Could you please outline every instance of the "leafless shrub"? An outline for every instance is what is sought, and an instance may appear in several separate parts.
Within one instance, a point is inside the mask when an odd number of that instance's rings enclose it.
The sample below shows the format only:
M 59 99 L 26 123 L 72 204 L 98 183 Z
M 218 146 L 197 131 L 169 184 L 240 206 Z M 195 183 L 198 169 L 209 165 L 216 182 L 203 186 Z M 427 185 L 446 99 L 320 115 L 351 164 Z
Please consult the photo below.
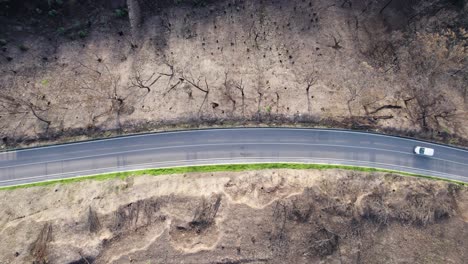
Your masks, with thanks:
M 313 189 L 306 189 L 302 195 L 293 199 L 288 203 L 286 207 L 287 215 L 288 220 L 300 223 L 307 223 L 314 213 L 316 213 L 316 207 L 314 203 L 316 200 L 321 204 L 321 200 Z
M 217 213 L 221 204 L 222 197 L 218 194 L 216 197 L 212 197 L 216 200 L 212 203 L 209 202 L 204 198 L 199 206 L 196 210 L 194 215 L 193 220 L 188 223 L 189 227 L 197 233 L 201 233 L 202 232 L 213 224 Z
M 412 224 L 424 226 L 430 224 L 446 219 L 452 216 L 454 212 L 454 206 L 449 194 L 444 190 L 435 193 L 427 192 L 411 192 L 407 193 L 404 202 L 392 206 L 392 217 L 393 219 Z
M 204 89 L 200 83 L 201 79 L 201 77 L 197 77 L 199 78 L 196 80 L 192 77 L 185 76 L 183 73 L 182 76 L 181 80 L 183 81 L 187 81 L 191 86 L 204 93 L 205 95 L 202 103 L 199 108 L 198 113 L 199 117 L 201 112 L 201 111 L 208 97 L 210 89 L 206 77 L 204 79 L 205 86 Z M 192 94 L 190 90 L 190 98 Z
M 435 87 L 429 86 L 430 84 L 425 85 L 420 83 L 414 87 L 408 92 L 412 95 L 405 101 L 406 106 L 415 122 L 421 125 L 422 128 L 427 131 L 433 129 L 439 129 L 441 120 L 449 122 L 454 118 L 457 109 L 452 101 L 441 93 L 435 90 Z
M 96 233 L 101 229 L 101 225 L 98 217 L 95 211 L 90 207 L 89 206 L 88 217 L 88 223 L 89 231 L 92 233 Z
M 399 68 L 398 58 L 396 53 L 396 49 L 391 41 L 385 40 L 381 40 L 383 41 L 378 41 L 374 43 L 371 43 L 371 47 L 364 54 L 370 58 L 371 64 L 377 67 L 382 68 L 387 72 L 391 70 L 398 70 Z
M 151 92 L 151 87 L 163 76 L 160 74 L 156 76 L 156 73 L 153 72 L 148 78 L 143 78 L 142 75 L 141 70 L 137 69 L 135 72 L 135 76 L 132 78 L 131 83 L 131 87 L 133 87 L 141 89 L 146 89 L 148 93 Z
M 322 228 L 312 235 L 310 248 L 311 248 L 312 253 L 313 251 L 315 255 L 317 255 L 321 257 L 325 257 L 333 254 L 337 249 L 339 245 L 339 236 L 326 228 Z
M 234 84 L 235 88 L 239 90 L 241 94 L 242 100 L 242 117 L 245 117 L 245 95 L 244 90 L 245 88 L 243 84 L 243 80 L 242 79 L 238 82 L 234 82 Z
M 224 86 L 225 91 L 224 93 L 227 98 L 232 104 L 232 108 L 231 112 L 234 113 L 236 109 L 236 105 L 237 101 L 235 99 L 234 88 L 235 90 L 235 85 L 233 81 L 228 79 L 229 72 L 226 71 L 225 73 Z
M 362 218 L 382 226 L 386 225 L 393 221 L 407 224 L 423 226 L 437 222 L 448 218 L 452 216 L 455 209 L 453 203 L 451 196 L 448 191 L 444 189 L 436 191 L 429 187 L 424 190 L 421 185 L 417 190 L 398 194 L 399 197 L 403 196 L 403 199 L 395 199 L 388 194 L 388 190 L 384 189 L 379 189 L 364 197 L 359 203 L 359 213 Z
M 18 124 L 12 133 L 16 135 L 16 131 L 29 117 L 33 116 L 42 126 L 43 124 L 41 131 L 47 134 L 54 120 L 48 116 L 52 107 L 50 100 L 56 96 L 49 94 L 44 94 L 36 83 L 30 81 L 31 76 L 35 77 L 35 73 L 9 73 L 1 77 L 5 77 L 5 82 L 0 85 L 0 115 L 7 115 L 14 120 L 19 120 Z M 62 83 L 58 83 L 53 89 L 59 93 L 63 91 Z
M 289 235 L 286 228 L 288 216 L 287 206 L 281 201 L 277 201 L 273 210 L 273 215 L 272 219 L 273 223 L 273 227 L 271 233 L 269 234 L 270 248 L 276 256 L 285 256 L 288 252 L 290 240 Z
M 316 70 L 314 73 L 311 73 L 307 75 L 304 79 L 304 81 L 306 85 L 306 89 L 307 103 L 308 111 L 309 115 L 311 111 L 311 106 L 310 97 L 311 99 L 310 93 L 310 89 L 317 81 L 316 77 L 312 74 L 317 74 Z
M 47 250 L 48 242 L 50 242 L 52 238 L 52 226 L 50 223 L 46 223 L 41 230 L 36 240 L 32 245 L 31 253 L 34 258 L 35 258 L 34 263 L 37 264 L 44 264 L 48 263 L 47 258 Z
M 164 220 L 164 216 L 156 216 L 160 209 L 160 203 L 158 199 L 147 199 L 145 200 L 138 200 L 137 202 L 128 204 L 128 205 L 120 207 L 116 212 L 111 230 L 118 233 L 121 233 L 146 227 L 151 224 L 155 221 Z
M 385 204 L 381 193 L 373 193 L 363 198 L 362 202 L 361 207 L 360 215 L 365 219 L 376 223 L 380 225 L 386 225 L 389 220 L 389 214 L 388 209 Z

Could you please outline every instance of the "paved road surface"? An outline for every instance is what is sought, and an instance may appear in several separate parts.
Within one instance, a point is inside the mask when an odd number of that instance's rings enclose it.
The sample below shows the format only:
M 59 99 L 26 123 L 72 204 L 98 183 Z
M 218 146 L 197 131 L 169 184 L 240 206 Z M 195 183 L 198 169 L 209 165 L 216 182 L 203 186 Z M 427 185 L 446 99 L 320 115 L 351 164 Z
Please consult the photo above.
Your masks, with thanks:
M 242 129 L 223 129 L 201 130 L 148 134 L 38 148 L 20 150 L 0 153 L 0 186 L 5 186 L 100 173 L 147 168 L 209 164 L 261 162 L 295 162 L 358 165 L 398 170 L 441 177 L 468 182 L 468 151 L 452 147 L 389 136 L 357 132 L 337 130 L 262 128 L 246 128 Z M 435 157 L 424 157 L 413 154 L 413 148 L 417 145 L 435 148 Z

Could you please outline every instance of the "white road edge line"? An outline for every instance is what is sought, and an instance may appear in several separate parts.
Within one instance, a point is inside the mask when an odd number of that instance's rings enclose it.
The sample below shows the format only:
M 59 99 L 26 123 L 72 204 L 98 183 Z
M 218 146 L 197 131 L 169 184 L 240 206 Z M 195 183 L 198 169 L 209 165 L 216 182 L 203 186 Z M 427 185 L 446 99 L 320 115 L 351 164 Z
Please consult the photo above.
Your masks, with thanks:
M 152 169 L 150 168 L 141 166 L 149 165 L 166 164 L 190 162 L 217 161 L 215 160 L 226 160 L 225 158 L 213 159 L 180 160 L 165 162 L 156 162 L 137 164 L 132 165 L 127 167 L 143 167 L 139 169 L 124 170 L 125 166 L 118 166 L 95 169 L 63 173 L 45 175 L 16 179 L 6 180 L 0 181 L 0 183 L 5 183 L 10 182 L 44 178 L 70 174 L 77 174 L 95 171 L 105 171 L 96 174 L 114 173 L 117 172 L 136 171 L 144 169 Z M 461 176 L 448 174 L 435 171 L 420 169 L 415 169 L 412 167 L 395 165 L 386 163 L 370 162 L 350 160 L 318 158 L 311 159 L 308 157 L 284 157 L 280 158 L 274 157 L 251 157 L 237 160 L 277 160 L 271 163 L 281 163 L 281 159 L 303 160 L 312 160 L 311 164 L 322 164 L 313 162 L 313 160 L 319 160 L 335 162 L 346 162 L 367 164 L 368 166 L 361 166 L 382 169 L 388 169 L 374 166 L 369 166 L 374 164 L 387 166 L 397 168 L 410 169 L 402 172 L 413 173 L 423 172 L 430 173 L 434 173 L 438 175 L 445 175 L 454 178 L 461 178 Z M 180 166 L 176 166 L 156 167 L 155 169 L 178 167 L 197 166 L 198 165 L 182 165 Z M 71 178 L 86 177 L 96 175 L 94 174 L 88 174 L 74 177 L 68 177 Z M 113 171 L 105 172 L 110 169 L 120 169 L 114 172 Z M 213 164 L 200 164 L 203 165 L 222 165 L 215 163 Z M 223 163 L 226 164 L 240 164 L 233 162 L 231 163 Z M 57 179 L 50 179 L 53 180 L 59 180 L 65 178 L 59 178 Z M 347 165 L 338 163 L 334 165 Z M 326 164 L 333 165 L 333 163 L 323 163 Z M 284 161 L 285 163 L 289 163 L 291 161 Z M 398 169 L 390 169 L 388 170 L 398 170 Z M 302 162 L 294 162 L 298 164 Z M 347 166 L 353 166 L 352 164 Z M 65 179 L 69 179 L 66 176 Z
M 0 155 L 7 153 L 15 152 L 19 152 L 39 150 L 51 148 L 64 147 L 72 145 L 78 145 L 85 144 L 96 143 L 114 140 L 123 140 L 129 138 L 145 137 L 150 136 L 155 136 L 167 134 L 192 133 L 215 132 L 229 131 L 242 130 L 272 130 L 301 131 L 310 131 L 308 132 L 318 131 L 334 133 L 349 133 L 381 137 L 385 137 L 402 140 L 416 142 L 422 144 L 434 146 L 456 150 L 464 152 L 468 152 L 468 150 L 463 149 L 440 144 L 422 141 L 415 139 L 401 137 L 374 133 L 355 131 L 340 130 L 326 129 L 304 128 L 220 128 L 218 129 L 204 129 L 192 130 L 172 131 L 158 132 L 146 134 L 140 134 L 109 138 L 75 142 L 64 144 L 39 147 L 35 148 L 23 149 L 1 152 Z
M 140 152 L 154 150 L 171 149 L 190 148 L 194 147 L 215 146 L 231 146 L 254 145 L 289 145 L 312 146 L 323 146 L 336 147 L 351 148 L 373 150 L 396 153 L 413 156 L 414 154 L 406 152 L 384 149 L 364 147 L 354 146 L 339 145 L 329 144 L 318 144 L 296 143 L 287 143 L 275 142 L 269 143 L 264 142 L 260 143 L 234 143 L 212 144 L 202 144 L 186 145 L 172 146 L 151 148 L 132 150 L 125 151 L 119 152 L 113 152 L 102 154 L 85 156 L 73 158 L 63 159 L 59 159 L 42 162 L 37 162 L 6 166 L 0 167 L 0 169 L 5 169 L 9 168 L 22 167 L 32 165 L 46 164 L 56 162 L 61 162 L 99 157 L 130 153 Z M 460 165 L 467 165 L 459 162 L 437 158 L 432 157 L 431 159 L 452 163 Z

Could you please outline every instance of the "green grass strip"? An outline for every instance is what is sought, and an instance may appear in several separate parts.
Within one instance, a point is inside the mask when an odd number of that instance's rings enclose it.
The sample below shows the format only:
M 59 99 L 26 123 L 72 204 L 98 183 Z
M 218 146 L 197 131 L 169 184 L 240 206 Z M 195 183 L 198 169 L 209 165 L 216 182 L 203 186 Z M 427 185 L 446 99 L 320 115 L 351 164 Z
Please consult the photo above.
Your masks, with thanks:
M 405 176 L 409 176 L 435 180 L 440 180 L 466 186 L 468 186 L 468 183 L 459 181 L 436 177 L 416 174 L 392 170 L 374 168 L 357 166 L 318 164 L 290 163 L 255 163 L 253 164 L 239 164 L 217 165 L 190 166 L 165 168 L 149 169 L 112 173 L 101 174 L 54 180 L 28 184 L 3 187 L 0 187 L 0 190 L 12 190 L 22 188 L 27 188 L 39 186 L 47 186 L 59 184 L 67 184 L 79 182 L 87 180 L 92 180 L 101 181 L 113 179 L 124 179 L 128 177 L 147 175 L 153 176 L 192 173 L 202 173 L 227 171 L 234 172 L 273 169 L 296 169 L 305 170 L 312 169 L 317 170 L 336 169 L 340 169 L 364 172 L 381 172 L 394 173 Z

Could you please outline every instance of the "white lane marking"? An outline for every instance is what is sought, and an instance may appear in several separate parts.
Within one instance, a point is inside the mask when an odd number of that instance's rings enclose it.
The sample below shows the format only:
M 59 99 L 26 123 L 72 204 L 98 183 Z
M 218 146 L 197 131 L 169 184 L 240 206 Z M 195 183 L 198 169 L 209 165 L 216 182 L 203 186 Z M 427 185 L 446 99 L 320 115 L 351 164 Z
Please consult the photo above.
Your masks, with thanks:
M 61 159 L 39 162 L 27 163 L 0 167 L 0 169 L 29 166 L 32 165 L 44 164 L 56 162 L 60 162 L 93 158 L 99 157 L 108 156 L 131 153 L 149 151 L 154 150 L 171 149 L 175 149 L 197 147 L 227 146 L 259 145 L 289 145 L 296 146 L 294 145 L 305 146 L 315 146 L 338 147 L 371 150 L 375 150 L 379 151 L 397 153 L 405 155 L 414 156 L 412 153 L 392 150 L 365 147 L 351 146 L 342 145 L 320 144 L 295 143 L 277 142 L 268 143 L 263 142 L 259 143 L 234 143 L 212 144 L 202 144 L 186 145 L 172 146 L 149 148 L 141 149 L 124 151 L 120 152 L 113 152 L 101 154 L 78 157 L 73 158 Z M 432 157 L 431 160 L 435 160 L 452 163 L 464 166 L 468 164 L 437 158 Z
M 297 157 L 284 157 L 280 158 L 274 157 L 251 157 L 247 158 L 241 158 L 236 160 L 276 160 L 272 163 L 281 163 L 281 159 L 308 160 L 312 161 L 312 164 L 321 164 L 313 162 L 315 160 L 334 162 L 343 162 L 358 163 L 370 165 L 374 164 L 378 165 L 382 165 L 395 168 L 403 168 L 408 170 L 402 172 L 415 173 L 422 172 L 431 173 L 440 177 L 463 179 L 463 176 L 422 169 L 417 169 L 412 167 L 396 165 L 385 163 L 360 161 L 356 160 L 334 159 L 323 158 Z M 30 179 L 37 179 L 65 175 L 65 178 L 73 178 L 73 175 L 83 173 L 95 171 L 103 171 L 98 174 L 113 173 L 112 171 L 106 172 L 106 170 L 113 169 L 120 169 L 116 172 L 135 171 L 141 170 L 141 168 L 135 169 L 125 170 L 125 167 L 140 167 L 144 169 L 152 169 L 149 167 L 142 167 L 146 165 L 167 164 L 174 164 L 188 162 L 201 162 L 206 161 L 227 160 L 224 158 L 213 158 L 211 159 L 179 160 L 175 161 L 144 163 L 121 167 L 117 166 L 95 169 L 53 174 L 37 176 L 6 180 L 0 181 L 0 183 L 29 180 Z M 183 165 L 179 166 L 175 166 L 157 167 L 153 169 L 158 169 L 178 167 L 185 167 L 191 165 Z M 205 165 L 240 164 L 238 163 L 233 162 L 229 163 L 224 163 L 202 164 Z M 93 176 L 92 174 L 78 176 L 80 177 Z M 66 177 L 67 174 L 72 174 L 72 177 Z M 383 167 L 372 167 L 377 168 L 388 169 Z M 343 164 L 338 163 L 337 165 L 347 165 L 342 163 Z M 324 163 L 332 165 L 331 163 Z M 255 161 L 251 162 L 255 164 Z
M 0 155 L 7 153 L 28 151 L 41 150 L 51 148 L 64 147 L 69 146 L 102 142 L 114 140 L 123 140 L 131 138 L 144 137 L 155 136 L 167 134 L 194 133 L 213 132 L 232 131 L 243 130 L 247 131 L 264 130 L 268 130 L 272 131 L 276 130 L 291 131 L 305 131 L 312 132 L 316 131 L 320 132 L 339 133 L 349 133 L 372 136 L 385 137 L 400 140 L 410 141 L 428 145 L 436 146 L 442 148 L 446 148 L 450 149 L 464 152 L 468 152 L 468 150 L 460 148 L 453 147 L 441 144 L 422 141 L 416 139 L 406 138 L 396 136 L 373 133 L 364 132 L 358 131 L 333 129 L 297 128 L 280 128 L 230 128 L 208 129 L 183 130 L 177 131 L 154 132 L 154 133 L 132 135 L 117 137 L 110 138 L 76 142 L 57 145 L 38 147 L 27 149 L 22 149 L 3 152 L 0 152 Z

